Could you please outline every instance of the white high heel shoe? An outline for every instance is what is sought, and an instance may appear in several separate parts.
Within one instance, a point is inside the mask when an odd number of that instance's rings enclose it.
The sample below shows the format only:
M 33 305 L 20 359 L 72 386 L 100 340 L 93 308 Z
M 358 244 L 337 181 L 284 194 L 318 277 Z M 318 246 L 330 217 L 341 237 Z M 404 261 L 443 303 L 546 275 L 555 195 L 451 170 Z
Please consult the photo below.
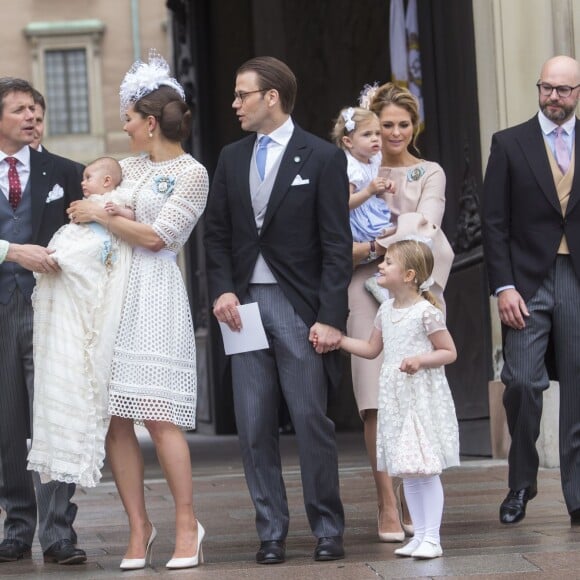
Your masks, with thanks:
M 201 563 L 203 563 L 203 550 L 202 543 L 205 535 L 205 531 L 199 520 L 197 523 L 198 528 L 197 549 L 196 555 L 192 557 L 173 558 L 166 563 L 166 568 L 171 569 L 177 569 L 192 568 L 197 566 Z
M 157 534 L 156 528 L 152 524 L 152 531 L 146 546 L 145 558 L 140 558 L 128 559 L 126 558 L 122 560 L 119 567 L 123 570 L 130 570 L 143 569 L 147 564 L 151 564 L 152 554 L 152 546 Z
M 406 536 L 411 538 L 414 534 L 414 527 L 412 523 L 408 524 L 404 522 L 403 499 L 403 485 L 401 482 L 395 489 L 395 494 L 399 516 L 400 523 Z
M 380 529 L 380 509 L 377 514 L 377 518 L 378 534 L 380 542 L 393 543 L 399 543 L 404 541 L 405 535 L 404 531 L 398 532 L 381 532 Z

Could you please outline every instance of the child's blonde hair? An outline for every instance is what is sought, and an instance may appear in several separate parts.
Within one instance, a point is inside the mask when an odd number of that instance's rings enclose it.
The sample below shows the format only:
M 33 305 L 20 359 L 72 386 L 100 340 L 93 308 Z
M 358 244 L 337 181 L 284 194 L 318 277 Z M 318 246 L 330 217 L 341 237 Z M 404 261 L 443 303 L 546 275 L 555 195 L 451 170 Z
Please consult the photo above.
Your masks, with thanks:
M 339 147 L 346 150 L 346 148 L 343 142 L 343 137 L 351 135 L 360 123 L 375 120 L 378 122 L 378 118 L 376 114 L 370 110 L 358 107 L 348 107 L 341 110 L 335 122 L 331 136 L 334 143 Z
M 400 263 L 404 271 L 411 270 L 415 271 L 415 277 L 413 281 L 418 293 L 436 307 L 442 309 L 434 295 L 427 289 L 421 290 L 421 286 L 431 277 L 434 265 L 434 259 L 433 254 L 429 246 L 424 242 L 417 239 L 405 239 L 393 243 L 388 246 L 386 254 L 391 257 L 395 254 L 395 260 Z

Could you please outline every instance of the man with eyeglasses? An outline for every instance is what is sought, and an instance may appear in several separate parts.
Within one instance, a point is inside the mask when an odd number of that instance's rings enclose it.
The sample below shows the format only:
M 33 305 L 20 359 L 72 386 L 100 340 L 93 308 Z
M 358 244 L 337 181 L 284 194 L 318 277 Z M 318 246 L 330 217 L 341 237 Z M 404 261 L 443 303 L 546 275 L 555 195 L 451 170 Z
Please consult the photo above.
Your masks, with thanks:
M 247 483 L 256 511 L 256 525 L 261 544 L 255 558 L 259 564 L 277 564 L 285 561 L 285 543 L 289 525 L 289 515 L 279 450 L 278 409 L 282 397 L 286 401 L 297 438 L 306 513 L 316 541 L 315 560 L 336 560 L 344 557 L 343 541 L 344 515 L 340 497 L 334 425 L 326 413 L 329 388 L 340 381 L 341 363 L 338 348 L 348 311 L 347 290 L 352 271 L 352 241 L 348 217 L 348 184 L 345 159 L 338 148 L 298 127 L 291 118 L 297 89 L 296 78 L 286 64 L 272 57 L 257 57 L 243 64 L 237 71 L 233 107 L 243 130 L 252 134 L 222 149 L 210 191 L 205 219 L 205 243 L 209 290 L 215 317 L 235 331 L 242 328 L 238 305 L 257 302 L 270 347 L 266 349 L 236 354 L 231 356 L 235 415 Z M 316 350 L 309 342 L 317 342 Z
M 502 323 L 504 364 L 501 377 L 505 385 L 504 404 L 512 440 L 509 455 L 509 492 L 500 507 L 500 521 L 505 524 L 516 524 L 525 517 L 527 504 L 537 493 L 537 474 L 539 459 L 535 444 L 539 434 L 543 392 L 549 387 L 549 378 L 560 380 L 560 463 L 562 488 L 572 526 L 580 524 L 580 167 L 575 156 L 580 130 L 575 113 L 580 93 L 580 62 L 567 56 L 556 56 L 544 63 L 537 86 L 540 112 L 529 121 L 494 134 L 484 184 L 484 250 L 491 291 L 498 297 L 498 311 Z

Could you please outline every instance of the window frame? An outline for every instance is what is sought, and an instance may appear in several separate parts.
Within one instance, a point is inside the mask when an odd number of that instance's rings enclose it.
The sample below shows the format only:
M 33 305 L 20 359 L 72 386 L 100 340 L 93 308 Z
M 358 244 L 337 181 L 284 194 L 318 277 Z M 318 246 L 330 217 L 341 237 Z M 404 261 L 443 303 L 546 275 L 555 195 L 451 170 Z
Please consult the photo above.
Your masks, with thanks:
M 33 22 L 28 24 L 24 31 L 29 43 L 32 57 L 32 84 L 44 95 L 46 91 L 46 52 L 51 51 L 85 50 L 86 62 L 88 93 L 89 133 L 75 133 L 54 135 L 50 135 L 50 103 L 47 103 L 47 132 L 44 140 L 49 148 L 56 147 L 64 156 L 79 157 L 83 151 L 97 153 L 105 151 L 102 76 L 101 45 L 105 29 L 104 23 L 98 19 L 60 22 Z

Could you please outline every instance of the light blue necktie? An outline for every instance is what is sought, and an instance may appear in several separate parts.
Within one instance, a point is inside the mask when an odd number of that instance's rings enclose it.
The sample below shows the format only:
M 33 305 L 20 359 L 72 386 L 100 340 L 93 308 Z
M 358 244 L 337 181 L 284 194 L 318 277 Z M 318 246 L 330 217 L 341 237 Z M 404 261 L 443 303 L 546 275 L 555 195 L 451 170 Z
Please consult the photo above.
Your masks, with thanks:
M 267 146 L 272 139 L 266 135 L 261 137 L 259 141 L 258 146 L 256 153 L 256 163 L 259 175 L 261 180 L 264 181 L 266 163 L 267 155 Z

